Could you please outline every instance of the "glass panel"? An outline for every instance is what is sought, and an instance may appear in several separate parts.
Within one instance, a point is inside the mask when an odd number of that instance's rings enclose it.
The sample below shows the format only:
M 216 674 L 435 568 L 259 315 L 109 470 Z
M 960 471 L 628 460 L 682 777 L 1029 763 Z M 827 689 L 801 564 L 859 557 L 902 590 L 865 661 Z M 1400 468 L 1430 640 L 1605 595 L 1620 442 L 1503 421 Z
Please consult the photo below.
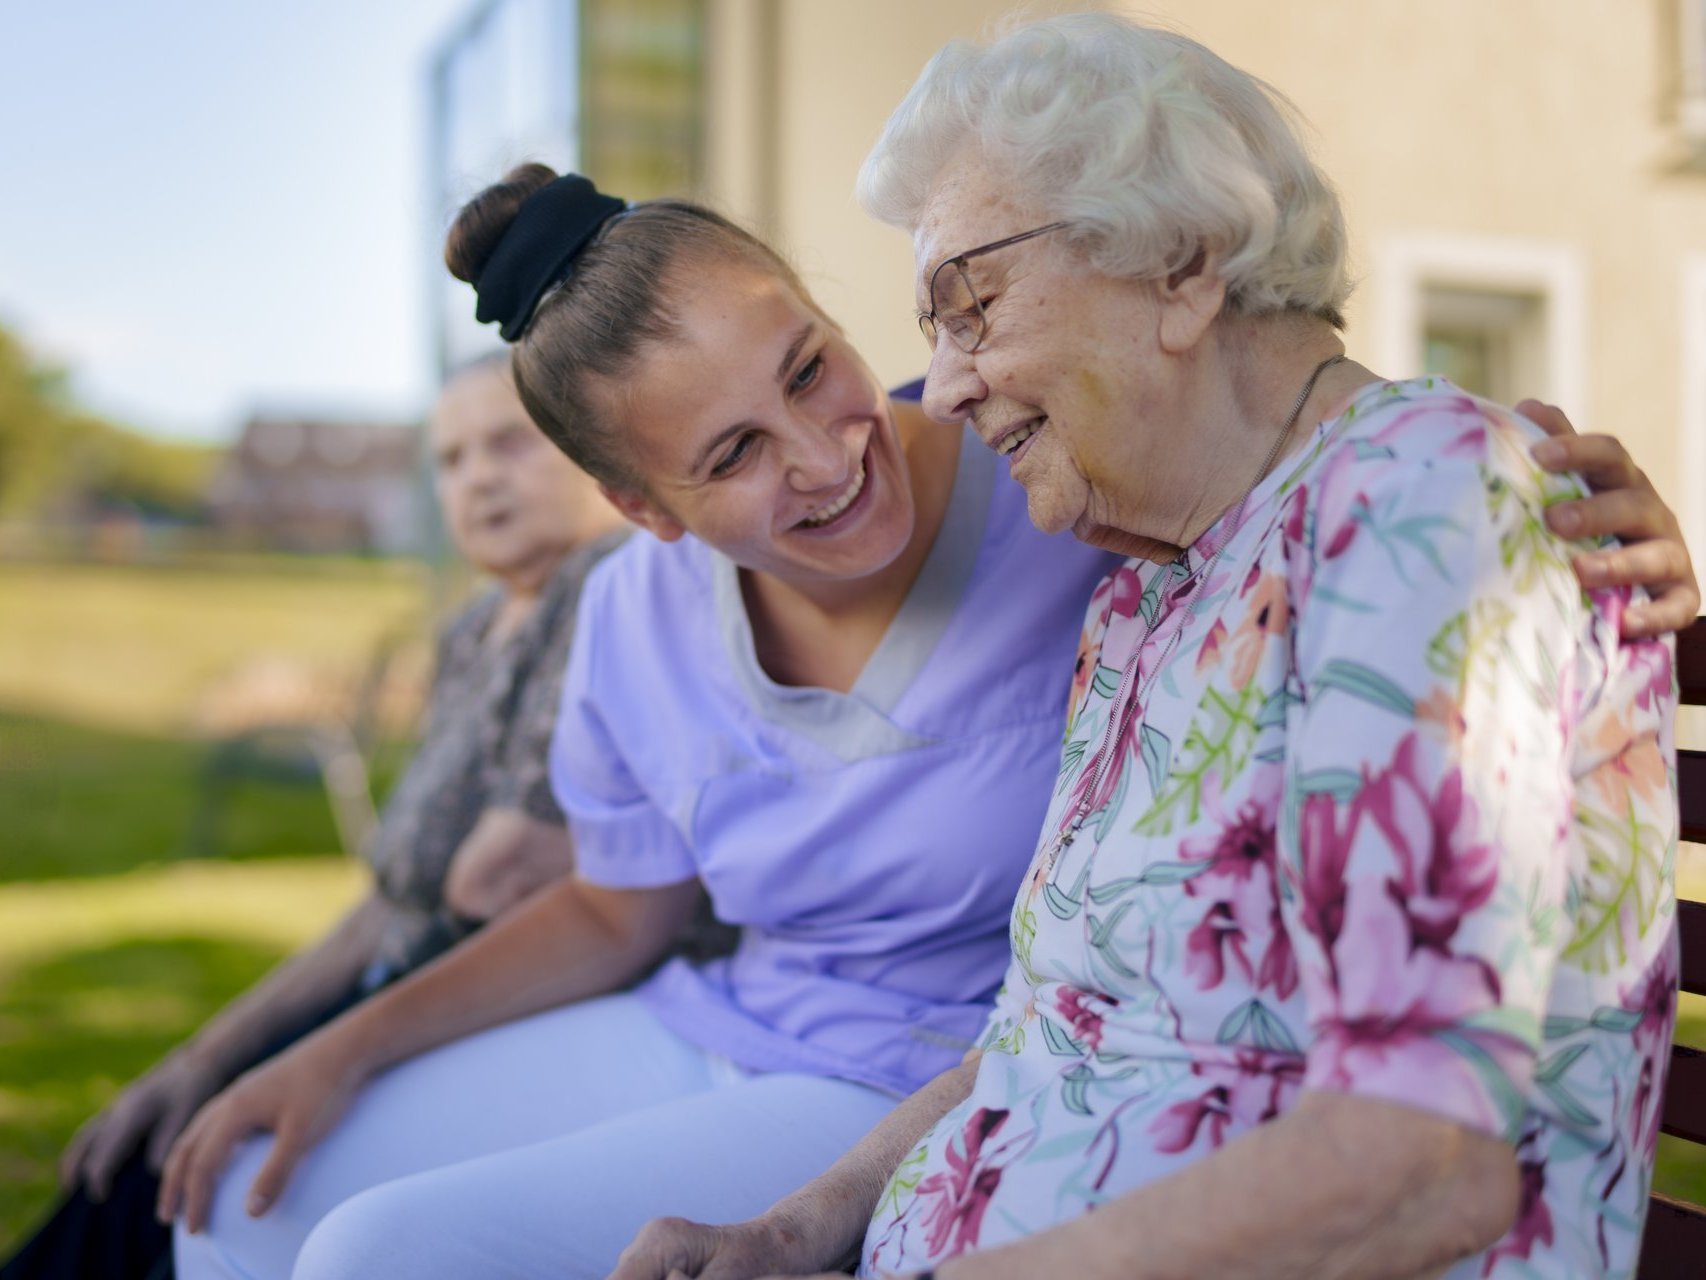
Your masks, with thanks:
M 703 25 L 702 0 L 582 0 L 582 150 L 586 170 L 602 187 L 632 199 L 689 194 L 699 176 L 701 116 L 700 70 Z

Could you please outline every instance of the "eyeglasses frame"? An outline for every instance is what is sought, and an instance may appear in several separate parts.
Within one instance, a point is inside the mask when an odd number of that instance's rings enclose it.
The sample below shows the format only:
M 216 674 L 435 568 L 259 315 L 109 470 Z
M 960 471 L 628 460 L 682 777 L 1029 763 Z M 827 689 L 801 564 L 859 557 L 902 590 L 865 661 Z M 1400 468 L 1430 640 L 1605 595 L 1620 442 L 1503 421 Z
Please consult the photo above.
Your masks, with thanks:
M 961 343 L 950 326 L 946 328 L 950 341 L 965 354 L 974 354 L 982 345 L 988 333 L 988 317 L 964 266 L 969 260 L 1069 226 L 1069 220 L 1060 220 L 968 250 L 942 261 L 931 274 L 928 297 L 932 305 L 931 310 L 918 316 L 919 330 L 934 352 L 938 333 L 944 327 L 939 324 L 936 302 L 936 284 L 943 270 L 952 267 L 959 272 L 972 300 L 972 311 L 977 317 L 976 339 L 969 348 Z

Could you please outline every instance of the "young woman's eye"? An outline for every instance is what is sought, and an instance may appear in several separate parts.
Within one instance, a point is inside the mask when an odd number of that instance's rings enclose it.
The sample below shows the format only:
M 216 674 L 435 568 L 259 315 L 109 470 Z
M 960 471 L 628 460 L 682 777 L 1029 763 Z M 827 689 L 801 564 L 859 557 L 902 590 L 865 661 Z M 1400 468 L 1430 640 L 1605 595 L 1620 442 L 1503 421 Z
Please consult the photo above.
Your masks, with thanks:
M 813 384 L 821 375 L 824 365 L 824 357 L 820 352 L 807 361 L 796 373 L 790 382 L 790 390 L 797 392 L 805 389 Z
M 726 454 L 713 465 L 710 473 L 715 477 L 720 477 L 732 471 L 746 455 L 750 448 L 753 437 L 750 432 L 740 436 Z

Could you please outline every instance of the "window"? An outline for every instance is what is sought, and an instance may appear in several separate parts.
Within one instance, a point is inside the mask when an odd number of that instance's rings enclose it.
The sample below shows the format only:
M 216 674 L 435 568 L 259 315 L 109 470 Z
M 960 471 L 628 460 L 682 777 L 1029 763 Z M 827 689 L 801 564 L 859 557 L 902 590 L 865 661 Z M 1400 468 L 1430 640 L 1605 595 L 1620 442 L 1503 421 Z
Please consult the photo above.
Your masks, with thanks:
M 1685 141 L 1698 148 L 1706 146 L 1706 0 L 1678 0 L 1676 28 L 1677 123 Z
M 435 246 L 459 204 L 519 162 L 536 158 L 557 169 L 586 171 L 605 189 L 631 199 L 690 193 L 699 177 L 702 127 L 701 61 L 704 0 L 472 0 L 463 20 L 438 49 L 430 79 L 433 226 L 428 240 Z M 449 280 L 435 251 L 424 265 L 439 304 L 435 318 L 438 363 L 442 372 L 498 345 L 495 334 L 475 324 L 467 286 Z
M 1442 373 L 1467 390 L 1507 403 L 1532 395 L 1559 404 L 1582 426 L 1586 409 L 1587 337 L 1586 272 L 1583 254 L 1572 246 L 1513 238 L 1416 234 L 1390 237 L 1376 244 L 1371 282 L 1374 358 L 1380 371 L 1397 377 L 1423 371 Z
M 581 150 L 583 167 L 602 187 L 632 199 L 688 194 L 697 183 L 700 157 L 702 0 L 581 0 Z
M 1469 392 L 1509 404 L 1540 386 L 1545 375 L 1546 298 L 1534 292 L 1481 289 L 1424 283 L 1422 291 L 1422 370 L 1441 374 Z

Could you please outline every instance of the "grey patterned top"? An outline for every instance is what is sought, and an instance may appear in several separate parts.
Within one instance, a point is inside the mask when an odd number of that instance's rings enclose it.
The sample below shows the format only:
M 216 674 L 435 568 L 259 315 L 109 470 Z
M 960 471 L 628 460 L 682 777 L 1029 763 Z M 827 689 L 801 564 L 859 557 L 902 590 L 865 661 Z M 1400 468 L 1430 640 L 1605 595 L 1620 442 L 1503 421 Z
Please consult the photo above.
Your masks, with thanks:
M 485 809 L 516 808 L 539 820 L 562 825 L 564 819 L 552 796 L 547 776 L 547 755 L 581 587 L 592 566 L 624 539 L 618 531 L 570 554 L 547 585 L 535 609 L 505 641 L 488 645 L 486 636 L 504 596 L 498 587 L 483 594 L 447 624 L 439 637 L 431 696 L 421 742 L 385 805 L 377 830 L 364 852 L 382 894 L 397 908 L 366 981 L 369 988 L 425 963 L 473 930 L 473 923 L 453 916 L 442 903 L 442 887 L 452 858 Z

